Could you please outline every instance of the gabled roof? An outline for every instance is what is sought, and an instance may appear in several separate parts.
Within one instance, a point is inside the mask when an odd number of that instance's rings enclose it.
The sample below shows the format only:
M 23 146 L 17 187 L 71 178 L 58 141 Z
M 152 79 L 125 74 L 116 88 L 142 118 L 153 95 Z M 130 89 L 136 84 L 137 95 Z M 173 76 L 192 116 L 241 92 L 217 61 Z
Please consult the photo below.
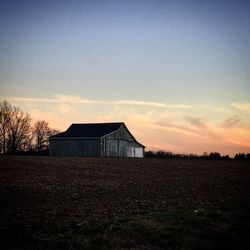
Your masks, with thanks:
M 51 138 L 70 137 L 90 137 L 99 138 L 116 131 L 124 124 L 125 125 L 123 122 L 117 122 L 115 123 L 95 123 L 77 124 L 73 124 L 64 132 L 55 135 L 50 137 Z

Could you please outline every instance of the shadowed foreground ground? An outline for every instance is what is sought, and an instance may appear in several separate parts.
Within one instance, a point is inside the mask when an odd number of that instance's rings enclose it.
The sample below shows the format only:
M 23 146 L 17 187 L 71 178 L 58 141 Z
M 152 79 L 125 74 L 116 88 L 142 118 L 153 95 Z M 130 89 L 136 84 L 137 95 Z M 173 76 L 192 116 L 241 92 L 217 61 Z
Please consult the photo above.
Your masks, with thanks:
M 1 249 L 167 249 L 247 249 L 250 242 L 247 237 L 250 229 L 250 169 L 249 162 L 170 159 L 131 159 L 35 157 L 0 156 L 0 221 Z

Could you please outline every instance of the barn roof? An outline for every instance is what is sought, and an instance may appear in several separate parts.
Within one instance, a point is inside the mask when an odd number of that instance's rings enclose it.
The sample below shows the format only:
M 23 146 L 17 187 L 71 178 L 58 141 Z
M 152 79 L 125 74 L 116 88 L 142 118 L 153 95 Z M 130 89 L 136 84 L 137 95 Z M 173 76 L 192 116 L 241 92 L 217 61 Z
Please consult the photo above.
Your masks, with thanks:
M 101 137 L 116 131 L 124 124 L 125 125 L 123 122 L 118 122 L 114 123 L 95 123 L 77 124 L 73 124 L 64 132 L 55 135 L 50 137 L 51 138 L 70 137 Z

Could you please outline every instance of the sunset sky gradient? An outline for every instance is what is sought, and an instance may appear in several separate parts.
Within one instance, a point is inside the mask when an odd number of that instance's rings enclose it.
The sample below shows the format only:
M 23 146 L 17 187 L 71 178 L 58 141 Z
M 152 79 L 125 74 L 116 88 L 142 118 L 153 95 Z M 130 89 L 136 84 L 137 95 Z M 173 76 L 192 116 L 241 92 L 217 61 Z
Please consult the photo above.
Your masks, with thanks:
M 30 113 L 34 121 L 43 119 L 48 121 L 52 127 L 64 130 L 72 123 L 89 122 L 108 122 L 123 121 L 140 142 L 149 149 L 162 149 L 182 153 L 199 153 L 217 151 L 223 154 L 233 155 L 238 152 L 250 153 L 250 1 L 212 1 L 171 1 L 165 0 L 145 1 L 82 1 L 78 0 L 66 1 L 30 1 L 0 1 L 0 101 L 6 100 Z

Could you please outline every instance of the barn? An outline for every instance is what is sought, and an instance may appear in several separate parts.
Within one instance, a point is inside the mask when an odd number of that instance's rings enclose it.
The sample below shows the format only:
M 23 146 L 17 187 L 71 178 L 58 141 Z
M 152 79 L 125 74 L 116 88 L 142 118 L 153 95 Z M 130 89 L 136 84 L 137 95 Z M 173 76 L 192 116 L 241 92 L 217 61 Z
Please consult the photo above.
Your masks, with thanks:
M 55 135 L 50 137 L 49 140 L 50 145 L 49 147 L 51 156 L 73 156 L 96 157 L 131 157 L 144 158 L 144 151 L 145 147 L 137 141 L 131 133 L 123 122 L 117 122 L 115 123 L 97 123 L 77 124 L 73 124 L 64 132 Z

